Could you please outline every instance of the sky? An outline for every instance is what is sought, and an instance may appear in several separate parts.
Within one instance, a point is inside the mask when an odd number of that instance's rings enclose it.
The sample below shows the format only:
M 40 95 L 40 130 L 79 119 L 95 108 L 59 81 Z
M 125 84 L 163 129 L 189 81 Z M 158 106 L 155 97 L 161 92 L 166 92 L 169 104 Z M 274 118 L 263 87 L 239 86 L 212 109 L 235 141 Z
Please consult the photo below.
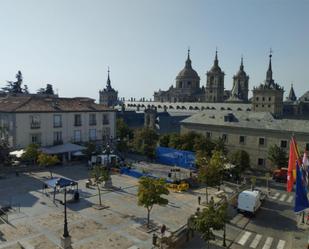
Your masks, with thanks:
M 206 72 L 212 67 L 216 46 L 218 50 L 219 64 L 225 74 L 225 89 L 231 89 L 233 75 L 238 71 L 241 57 L 243 54 L 245 70 L 250 77 L 249 84 L 250 90 L 265 80 L 270 47 L 273 51 L 273 75 L 276 82 L 283 86 L 287 95 L 292 82 L 298 98 L 309 88 L 309 1 L 303 0 L 140 0 L 0 0 L 0 87 L 4 87 L 7 80 L 14 80 L 18 69 L 23 73 L 24 81 L 32 92 L 51 83 L 62 97 L 72 97 L 77 96 L 90 97 L 98 100 L 100 90 L 106 86 L 107 70 L 109 66 L 112 86 L 119 92 L 119 97 L 153 98 L 153 92 L 160 89 L 167 90 L 175 81 L 175 77 L 184 66 L 189 46 L 191 51 L 192 66 L 198 73 L 201 79 L 201 86 L 206 85 Z

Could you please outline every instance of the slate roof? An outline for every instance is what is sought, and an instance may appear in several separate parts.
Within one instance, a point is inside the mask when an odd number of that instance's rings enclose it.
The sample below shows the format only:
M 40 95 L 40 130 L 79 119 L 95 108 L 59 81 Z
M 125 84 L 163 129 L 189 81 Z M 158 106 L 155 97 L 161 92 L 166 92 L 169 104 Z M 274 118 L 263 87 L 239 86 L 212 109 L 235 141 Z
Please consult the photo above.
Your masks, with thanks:
M 309 133 L 309 120 L 282 119 L 276 119 L 268 112 L 252 112 L 234 111 L 236 112 L 222 111 L 218 112 L 209 110 L 209 111 L 200 112 L 180 122 L 183 124 L 195 124 L 206 125 L 223 126 L 239 128 L 259 129 L 264 130 L 285 131 L 303 133 Z
M 80 97 L 72 98 L 46 97 L 38 96 L 30 95 L 32 96 L 9 96 L 0 98 L 0 112 L 14 112 L 18 113 L 31 112 L 83 112 L 106 111 L 113 111 L 105 106 L 94 103 L 94 99 Z
M 300 97 L 299 100 L 305 102 L 309 102 L 309 91 L 308 91 Z

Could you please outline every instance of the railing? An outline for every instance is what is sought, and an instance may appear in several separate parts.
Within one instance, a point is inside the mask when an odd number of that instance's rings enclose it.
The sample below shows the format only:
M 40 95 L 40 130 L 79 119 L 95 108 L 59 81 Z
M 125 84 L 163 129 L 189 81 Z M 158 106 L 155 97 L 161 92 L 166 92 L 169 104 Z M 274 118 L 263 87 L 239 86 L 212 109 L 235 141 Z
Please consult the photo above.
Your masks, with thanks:
M 38 122 L 32 122 L 30 125 L 31 129 L 39 129 L 40 127 L 40 123 Z

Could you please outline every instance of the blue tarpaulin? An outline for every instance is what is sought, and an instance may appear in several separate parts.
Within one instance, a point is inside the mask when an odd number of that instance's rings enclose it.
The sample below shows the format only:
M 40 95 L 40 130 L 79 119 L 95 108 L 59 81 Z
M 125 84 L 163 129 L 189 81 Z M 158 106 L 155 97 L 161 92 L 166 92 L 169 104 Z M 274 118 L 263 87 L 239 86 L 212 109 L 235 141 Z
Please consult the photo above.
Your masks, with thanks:
M 164 147 L 158 147 L 156 150 L 156 157 L 158 162 L 164 164 L 170 165 L 177 166 L 189 169 L 195 169 L 195 153 L 188 151 L 178 150 L 170 148 Z

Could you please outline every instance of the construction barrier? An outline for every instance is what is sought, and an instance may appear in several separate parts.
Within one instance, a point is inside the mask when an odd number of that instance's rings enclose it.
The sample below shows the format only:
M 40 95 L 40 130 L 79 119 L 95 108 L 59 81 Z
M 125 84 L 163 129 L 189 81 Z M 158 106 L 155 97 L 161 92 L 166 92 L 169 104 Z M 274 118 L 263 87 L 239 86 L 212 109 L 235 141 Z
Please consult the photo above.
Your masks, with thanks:
M 188 169 L 195 169 L 195 153 L 188 151 L 177 150 L 175 149 L 164 147 L 157 147 L 156 152 L 156 159 L 158 163 L 169 165 L 182 167 Z

